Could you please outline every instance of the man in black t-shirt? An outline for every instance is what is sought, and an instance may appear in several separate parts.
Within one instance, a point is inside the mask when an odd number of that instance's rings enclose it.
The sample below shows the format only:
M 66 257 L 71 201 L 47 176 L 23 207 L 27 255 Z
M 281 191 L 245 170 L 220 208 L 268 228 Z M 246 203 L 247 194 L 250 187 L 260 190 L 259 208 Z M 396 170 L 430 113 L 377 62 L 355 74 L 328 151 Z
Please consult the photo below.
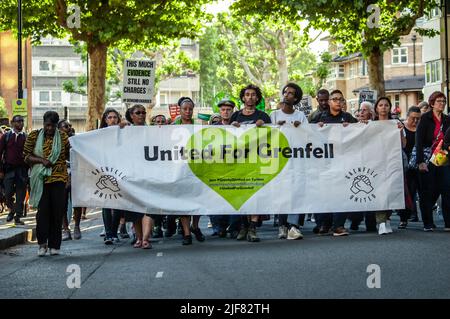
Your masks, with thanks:
M 240 98 L 244 105 L 244 109 L 234 112 L 230 120 L 232 125 L 238 127 L 242 124 L 256 124 L 257 127 L 261 126 L 265 123 L 271 123 L 270 117 L 264 112 L 260 111 L 256 109 L 256 105 L 258 105 L 262 99 L 262 93 L 260 89 L 254 85 L 249 85 L 242 89 L 240 93 Z
M 312 121 L 322 127 L 325 124 L 333 124 L 341 123 L 345 126 L 351 123 L 357 123 L 358 121 L 349 113 L 342 111 L 342 105 L 346 102 L 342 93 L 340 90 L 335 90 L 330 93 L 329 106 L 329 110 L 325 110 Z M 333 227 L 333 236 L 345 236 L 349 234 L 347 230 L 344 227 L 345 222 L 347 217 L 347 213 L 324 213 L 318 215 L 317 221 L 320 226 L 319 233 L 321 235 L 327 235 Z
M 244 105 L 244 109 L 234 112 L 230 120 L 232 125 L 239 128 L 241 124 L 256 124 L 257 127 L 260 127 L 266 123 L 271 123 L 270 117 L 264 112 L 257 110 L 256 107 L 262 99 L 262 93 L 259 87 L 252 85 L 248 85 L 240 91 L 240 98 Z M 237 237 L 237 240 L 242 240 L 246 239 L 250 242 L 258 242 L 261 240 L 257 237 L 256 230 L 256 226 L 259 220 L 259 215 L 251 215 L 249 219 L 247 216 L 242 216 L 242 223 L 240 231 Z

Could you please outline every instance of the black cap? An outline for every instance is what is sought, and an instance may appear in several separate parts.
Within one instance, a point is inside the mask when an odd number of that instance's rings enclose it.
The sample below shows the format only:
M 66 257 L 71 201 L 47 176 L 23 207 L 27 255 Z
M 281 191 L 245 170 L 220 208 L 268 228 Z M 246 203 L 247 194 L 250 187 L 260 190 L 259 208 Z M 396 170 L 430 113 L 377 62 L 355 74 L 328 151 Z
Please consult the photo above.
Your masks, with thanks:
M 219 107 L 223 105 L 228 105 L 233 107 L 234 108 L 236 106 L 234 102 L 232 100 L 228 99 L 221 99 L 223 100 L 219 101 L 218 106 Z

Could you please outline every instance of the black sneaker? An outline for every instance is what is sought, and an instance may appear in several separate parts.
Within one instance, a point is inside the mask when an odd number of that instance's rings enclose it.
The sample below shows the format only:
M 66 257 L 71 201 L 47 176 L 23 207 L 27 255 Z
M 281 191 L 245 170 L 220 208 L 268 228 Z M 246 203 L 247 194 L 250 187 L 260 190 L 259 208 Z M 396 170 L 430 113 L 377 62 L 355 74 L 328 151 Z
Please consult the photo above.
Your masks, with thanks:
M 398 226 L 398 229 L 406 229 L 407 227 L 407 222 L 400 222 Z
M 15 219 L 15 225 L 25 225 L 25 223 L 19 219 Z
M 188 236 L 184 236 L 183 238 L 182 245 L 192 245 L 192 236 L 190 235 Z
M 194 234 L 197 241 L 201 242 L 205 241 L 205 237 L 202 233 L 200 229 L 200 228 L 193 229 L 195 228 L 191 227 L 190 231 Z
M 108 237 L 105 237 L 104 240 L 105 245 L 112 245 L 113 243 L 113 239 Z
M 8 214 L 7 219 L 6 217 L 6 222 L 10 222 L 14 219 L 14 215 L 12 214 Z

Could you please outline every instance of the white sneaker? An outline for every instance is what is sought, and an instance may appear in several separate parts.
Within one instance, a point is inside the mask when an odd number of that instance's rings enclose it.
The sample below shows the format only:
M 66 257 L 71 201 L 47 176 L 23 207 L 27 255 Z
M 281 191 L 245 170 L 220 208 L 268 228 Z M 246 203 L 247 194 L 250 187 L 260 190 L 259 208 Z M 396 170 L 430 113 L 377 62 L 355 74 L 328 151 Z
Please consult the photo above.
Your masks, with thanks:
M 303 238 L 303 234 L 301 232 L 297 227 L 293 226 L 292 226 L 289 231 L 287 235 L 287 239 L 290 240 L 294 240 L 301 239 Z
M 386 232 L 389 233 L 393 233 L 393 231 L 390 224 L 390 220 L 387 220 L 386 223 Z
M 40 248 L 39 246 L 38 255 L 40 257 L 46 256 L 45 255 L 47 252 L 47 247 L 43 246 L 41 246 Z
M 379 235 L 383 235 L 388 233 L 386 227 L 386 223 L 380 223 L 378 227 L 378 233 Z
M 286 239 L 288 234 L 288 230 L 286 226 L 280 226 L 279 229 L 278 238 L 281 239 Z
M 59 255 L 60 250 L 52 248 L 50 248 L 50 254 L 51 256 L 58 255 Z

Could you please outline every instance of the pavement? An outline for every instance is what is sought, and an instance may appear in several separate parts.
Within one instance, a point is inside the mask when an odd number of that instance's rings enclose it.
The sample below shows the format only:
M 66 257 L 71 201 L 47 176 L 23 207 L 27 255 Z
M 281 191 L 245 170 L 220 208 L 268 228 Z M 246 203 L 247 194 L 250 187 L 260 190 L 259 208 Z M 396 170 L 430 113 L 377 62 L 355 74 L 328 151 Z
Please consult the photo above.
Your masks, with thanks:
M 6 207 L 0 215 L 0 251 L 5 250 L 11 247 L 22 244 L 30 243 L 34 243 L 36 240 L 36 210 L 31 208 L 29 210 L 26 217 L 22 217 L 21 219 L 26 225 L 15 225 L 14 220 L 8 223 L 6 220 L 8 213 Z M 92 210 L 88 210 L 86 216 L 93 218 L 97 218 L 100 213 L 99 209 L 95 210 L 91 209 Z M 81 223 L 81 227 L 82 229 L 85 222 L 83 219 Z
M 312 233 L 313 223 L 307 222 L 303 230 L 304 239 L 299 241 L 278 240 L 278 228 L 273 226 L 273 220 L 267 221 L 257 230 L 262 242 L 252 243 L 211 236 L 212 230 L 207 227 L 208 217 L 202 216 L 200 226 L 206 236 L 206 241 L 201 243 L 194 241 L 192 246 L 181 246 L 181 235 L 152 240 L 153 250 L 134 249 L 130 244 L 130 238 L 113 245 L 105 245 L 99 235 L 102 229 L 101 214 L 91 213 L 88 219 L 82 222 L 82 239 L 63 242 L 60 256 L 37 257 L 37 244 L 29 243 L 15 246 L 0 252 L 0 297 L 10 299 L 96 299 L 100 298 L 141 299 L 153 298 L 161 300 L 170 299 L 281 299 L 315 298 L 380 299 L 450 298 L 450 270 L 446 265 L 450 264 L 450 233 L 444 231 L 442 218 L 436 217 L 437 230 L 430 233 L 423 232 L 422 223 L 410 223 L 408 230 L 397 230 L 398 216 L 392 216 L 394 234 L 383 236 L 363 231 L 353 231 L 349 237 L 316 236 Z M 374 279 L 375 270 L 378 269 L 379 279 Z

